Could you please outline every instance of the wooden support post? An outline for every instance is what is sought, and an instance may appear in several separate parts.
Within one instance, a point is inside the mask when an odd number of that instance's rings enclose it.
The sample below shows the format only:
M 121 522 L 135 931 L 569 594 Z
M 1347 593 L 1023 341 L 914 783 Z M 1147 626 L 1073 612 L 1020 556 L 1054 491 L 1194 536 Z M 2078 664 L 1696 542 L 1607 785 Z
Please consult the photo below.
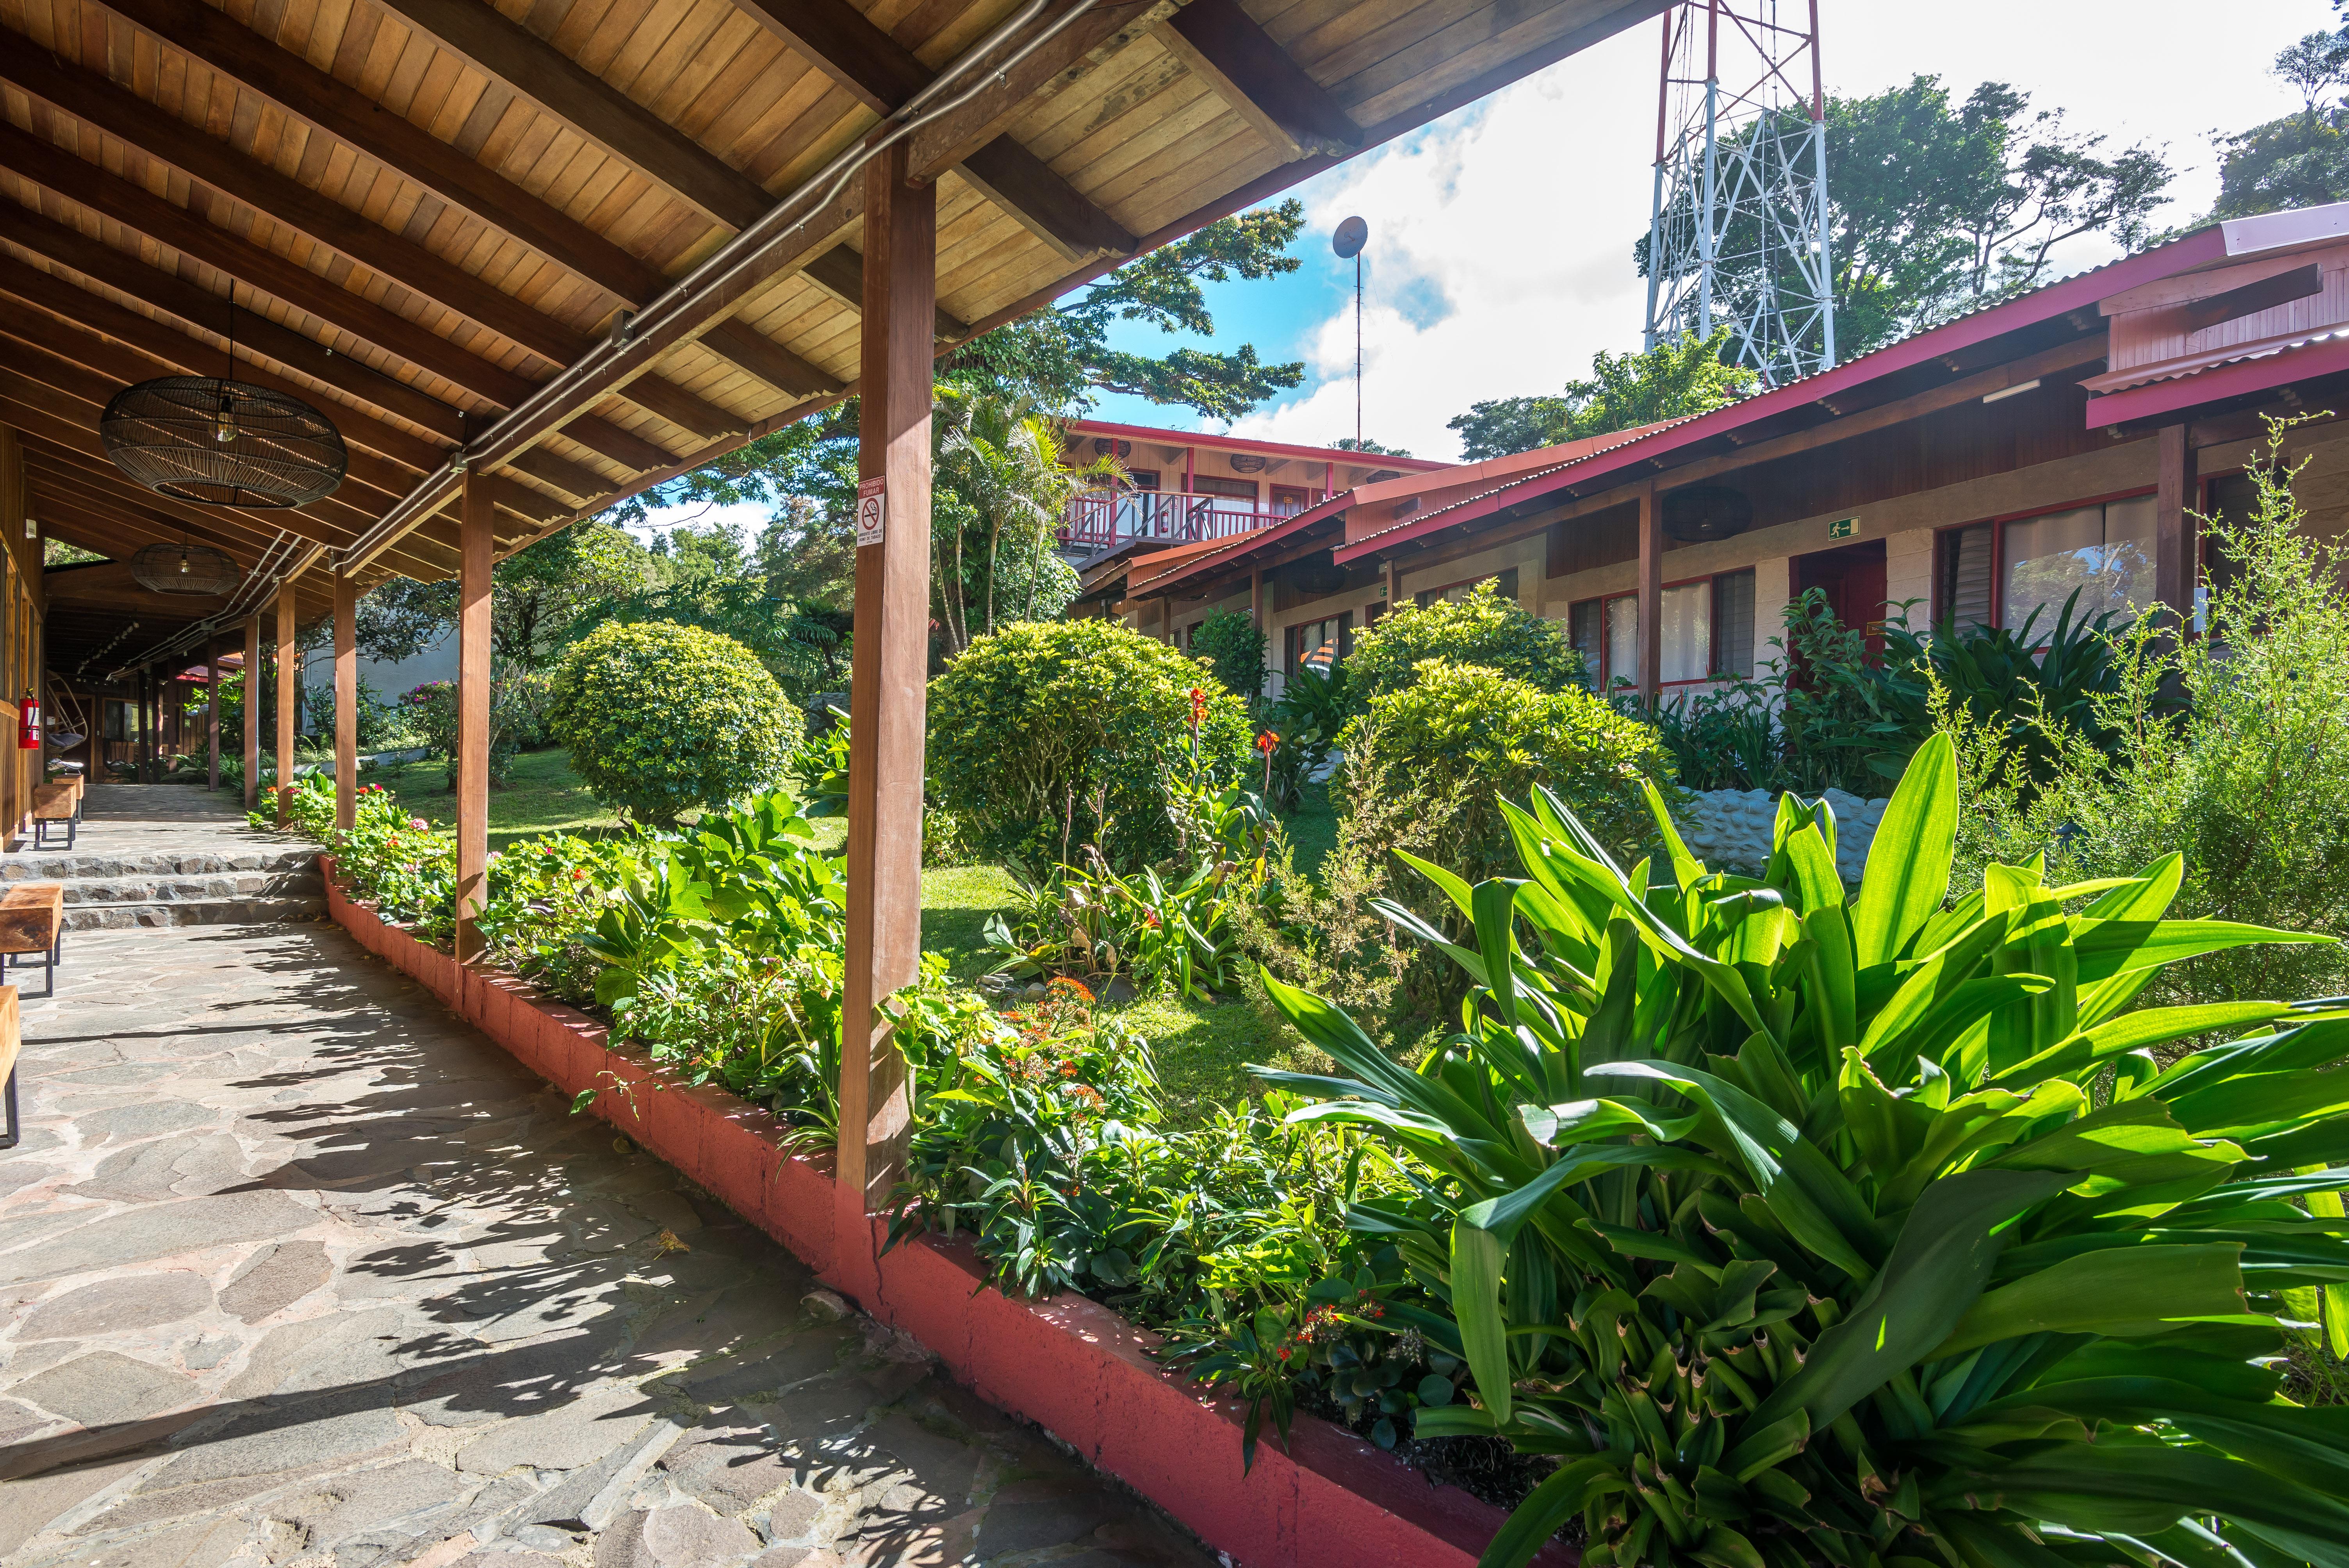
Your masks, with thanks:
M 844 1243 L 885 1202 L 903 1174 L 908 1130 L 905 1067 L 894 1039 L 877 1019 L 876 1005 L 916 977 L 920 946 L 920 880 L 931 514 L 931 417 L 936 279 L 936 186 L 910 181 L 902 141 L 867 165 L 860 392 L 860 488 L 879 480 L 885 503 L 881 540 L 857 549 L 846 880 L 847 928 L 836 1171 Z
M 259 793 L 261 717 L 259 708 L 263 649 L 260 614 L 256 611 L 246 620 L 242 716 L 244 774 L 243 804 L 248 812 L 258 810 Z
M 205 642 L 206 676 L 206 720 L 208 770 L 207 790 L 217 791 L 221 781 L 221 749 L 222 733 L 220 691 L 221 667 L 220 664 L 221 640 L 215 635 L 208 634 Z
M 1659 695 L 1661 641 L 1661 604 L 1664 545 L 1660 499 L 1653 480 L 1642 485 L 1639 498 L 1638 575 L 1637 606 L 1640 655 L 1638 690 L 1641 700 L 1653 704 Z
M 477 469 L 465 471 L 461 499 L 458 692 L 456 948 L 460 963 L 478 960 L 484 949 L 476 921 L 486 898 L 487 837 L 486 816 L 490 747 L 492 589 L 494 547 L 493 480 Z
M 338 561 L 334 574 L 335 799 L 335 819 L 337 829 L 347 830 L 355 826 L 357 784 L 357 656 L 356 645 L 356 586 Z
M 277 821 L 282 828 L 288 821 L 294 785 L 296 737 L 296 700 L 301 675 L 296 623 L 298 612 L 295 588 L 290 579 L 280 582 L 276 610 L 277 653 L 275 665 L 276 727 L 275 758 Z
M 2159 428 L 2157 439 L 2158 469 L 2157 489 L 2155 598 L 2169 609 L 2168 626 L 2178 630 L 2191 624 L 2193 612 L 2195 531 L 2188 512 L 2198 501 L 2197 456 L 2189 439 L 2188 424 L 2182 421 Z
M 150 681 L 149 668 L 142 665 L 137 671 L 134 683 L 134 700 L 137 709 L 138 748 L 134 759 L 134 777 L 140 783 L 152 783 L 152 741 L 150 703 Z

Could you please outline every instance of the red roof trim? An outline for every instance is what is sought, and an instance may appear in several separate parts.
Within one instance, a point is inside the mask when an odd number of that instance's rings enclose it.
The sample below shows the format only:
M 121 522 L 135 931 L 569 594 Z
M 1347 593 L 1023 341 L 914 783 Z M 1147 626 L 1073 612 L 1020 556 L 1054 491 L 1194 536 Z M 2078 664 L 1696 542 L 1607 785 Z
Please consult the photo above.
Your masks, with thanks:
M 1581 484 L 1789 410 L 2076 309 L 2093 309 L 2109 294 L 2229 258 L 2226 226 L 2212 225 L 2165 245 L 2106 265 L 1896 343 L 1830 370 L 1693 418 L 1544 473 L 1530 476 L 1477 499 L 1370 536 L 1334 552 L 1340 564 L 1488 514 L 1511 501 L 1537 496 L 1568 483 Z
M 2168 377 L 2090 399 L 2086 407 L 2085 426 L 2090 428 L 2143 419 L 2231 397 L 2267 390 L 2292 382 L 2349 369 L 2349 336 L 2336 335 L 2303 346 L 2272 352 L 2205 370 Z
M 1458 466 L 1444 461 L 1292 445 L 1199 432 L 1178 431 L 1081 419 L 1068 422 L 1071 432 L 1149 441 L 1159 444 L 1237 450 L 1324 462 L 1335 462 L 1371 469 L 1395 468 L 1410 471 L 1425 472 Z

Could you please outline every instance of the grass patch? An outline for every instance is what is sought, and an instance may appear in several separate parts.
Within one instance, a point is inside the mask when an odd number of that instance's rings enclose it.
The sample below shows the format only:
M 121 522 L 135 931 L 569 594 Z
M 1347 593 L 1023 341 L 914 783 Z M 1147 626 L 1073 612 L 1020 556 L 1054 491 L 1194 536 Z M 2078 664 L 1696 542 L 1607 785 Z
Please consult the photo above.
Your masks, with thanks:
M 1307 874 L 1318 876 L 1321 864 L 1337 844 L 1337 821 L 1327 784 L 1307 784 L 1300 787 L 1298 809 L 1280 819 L 1295 849 L 1298 869 Z
M 519 754 L 514 758 L 507 784 L 488 792 L 489 846 L 496 851 L 525 837 L 558 832 L 592 836 L 618 829 L 616 815 L 595 800 L 572 769 L 566 751 L 559 748 Z M 438 758 L 367 769 L 361 777 L 364 783 L 381 785 L 409 812 L 443 824 L 453 821 L 456 801 L 447 781 L 447 764 Z

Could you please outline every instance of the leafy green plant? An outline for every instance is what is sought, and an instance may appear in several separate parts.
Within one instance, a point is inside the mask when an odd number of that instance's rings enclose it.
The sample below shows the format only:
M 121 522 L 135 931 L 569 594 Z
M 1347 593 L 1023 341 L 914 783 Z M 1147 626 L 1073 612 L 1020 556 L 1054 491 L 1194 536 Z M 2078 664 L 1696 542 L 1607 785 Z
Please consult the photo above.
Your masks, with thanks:
M 1190 650 L 1194 656 L 1205 660 L 1221 686 L 1252 707 L 1262 699 L 1267 672 L 1267 637 L 1247 612 L 1227 608 L 1213 612 L 1191 630 Z
M 2036 864 L 1991 866 L 1980 891 L 1947 897 L 1960 807 L 1953 746 L 1936 737 L 1904 775 L 1851 897 L 1835 872 L 1833 816 L 1820 804 L 1783 801 L 1771 865 L 1759 880 L 1713 873 L 1689 855 L 1651 799 L 1669 856 L 1623 872 L 1555 795 L 1506 810 L 1525 875 L 1473 884 L 1421 861 L 1470 930 L 1458 944 L 1399 906 L 1390 915 L 1453 956 L 1475 984 L 1457 1033 L 1416 1073 L 1393 1064 L 1336 1008 L 1270 981 L 1288 1018 L 1339 1064 L 1335 1076 L 1262 1075 L 1317 1101 L 1293 1119 L 1364 1125 L 1437 1174 L 1407 1200 L 1362 1199 L 1348 1215 L 1356 1231 L 1392 1239 L 1438 1311 L 1393 1305 L 1388 1318 L 1466 1362 L 1475 1399 L 1419 1411 L 1418 1434 L 1493 1434 L 1557 1462 L 1487 1549 L 1486 1568 L 1525 1563 L 1557 1529 L 1578 1520 L 1594 1568 L 1697 1562 L 1717 1568 L 1813 1564 L 2335 1563 L 2349 1556 L 2349 1423 L 2277 1398 L 2284 1293 L 2315 1293 L 2331 1332 L 2349 1270 L 2349 1223 L 2316 1202 L 2347 1183 L 2349 1012 L 2271 1001 L 2131 1009 L 2170 965 L 2255 944 L 2322 940 L 2236 923 L 2164 919 L 2183 872 L 2174 853 L 2129 876 L 2051 886 Z
M 1274 748 L 1266 763 L 1265 783 L 1267 798 L 1279 810 L 1293 810 L 1300 798 L 1301 788 L 1340 746 L 1341 735 L 1356 711 L 1350 694 L 1347 663 L 1340 661 L 1323 672 L 1307 665 L 1288 677 L 1282 697 L 1266 713 L 1267 732 L 1274 737 Z
M 1358 635 L 1347 658 L 1349 696 L 1358 713 L 1377 698 L 1409 687 L 1430 660 L 1485 667 L 1549 694 L 1589 686 L 1588 671 L 1563 624 L 1528 613 L 1514 598 L 1502 596 L 1495 582 L 1487 581 L 1458 600 L 1440 600 L 1423 607 L 1400 605 Z
M 1670 761 L 1655 731 L 1578 688 L 1545 690 L 1492 669 L 1433 657 L 1417 665 L 1412 683 L 1376 694 L 1348 736 L 1360 738 L 1361 774 L 1342 780 L 1347 800 L 1367 791 L 1409 794 L 1419 802 L 1418 813 L 1434 825 L 1429 854 L 1477 877 L 1506 865 L 1510 841 L 1495 793 L 1521 795 L 1541 781 L 1568 799 L 1605 841 L 1622 848 L 1640 843 L 1651 831 L 1640 789 L 1646 780 L 1670 781 Z
M 458 683 L 451 681 L 421 683 L 400 696 L 398 706 L 403 718 L 426 747 L 445 760 L 447 785 L 453 791 L 458 786 L 459 706 Z M 533 720 L 512 679 L 492 681 L 490 717 L 489 781 L 493 788 L 505 784 L 524 730 Z
M 1112 621 L 1018 624 L 978 639 L 930 684 L 927 784 L 937 804 L 953 813 L 971 851 L 985 859 L 1067 863 L 1090 841 L 1119 870 L 1159 862 L 1174 852 L 1179 839 L 1170 813 L 1172 779 L 1192 749 L 1193 692 L 1200 692 L 1197 747 L 1206 776 L 1219 787 L 1254 772 L 1253 730 L 1244 704 L 1208 677 L 1203 665 L 1166 645 Z
M 574 769 L 598 799 L 654 827 L 671 828 L 683 810 L 718 808 L 771 787 L 781 776 L 784 758 L 801 737 L 802 719 L 751 652 L 732 640 L 698 627 L 652 622 L 606 624 L 572 645 L 558 669 L 546 720 L 552 732 L 569 750 Z

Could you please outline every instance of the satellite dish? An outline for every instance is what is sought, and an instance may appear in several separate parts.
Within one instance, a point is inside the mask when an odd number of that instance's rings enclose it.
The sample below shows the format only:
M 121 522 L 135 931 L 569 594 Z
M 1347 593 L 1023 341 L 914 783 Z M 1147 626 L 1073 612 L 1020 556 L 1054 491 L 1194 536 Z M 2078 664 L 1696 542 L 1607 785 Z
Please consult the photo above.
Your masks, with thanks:
M 1366 221 L 1358 215 L 1343 220 L 1333 233 L 1332 249 L 1340 259 L 1349 259 L 1358 256 L 1365 247 L 1369 236 Z

